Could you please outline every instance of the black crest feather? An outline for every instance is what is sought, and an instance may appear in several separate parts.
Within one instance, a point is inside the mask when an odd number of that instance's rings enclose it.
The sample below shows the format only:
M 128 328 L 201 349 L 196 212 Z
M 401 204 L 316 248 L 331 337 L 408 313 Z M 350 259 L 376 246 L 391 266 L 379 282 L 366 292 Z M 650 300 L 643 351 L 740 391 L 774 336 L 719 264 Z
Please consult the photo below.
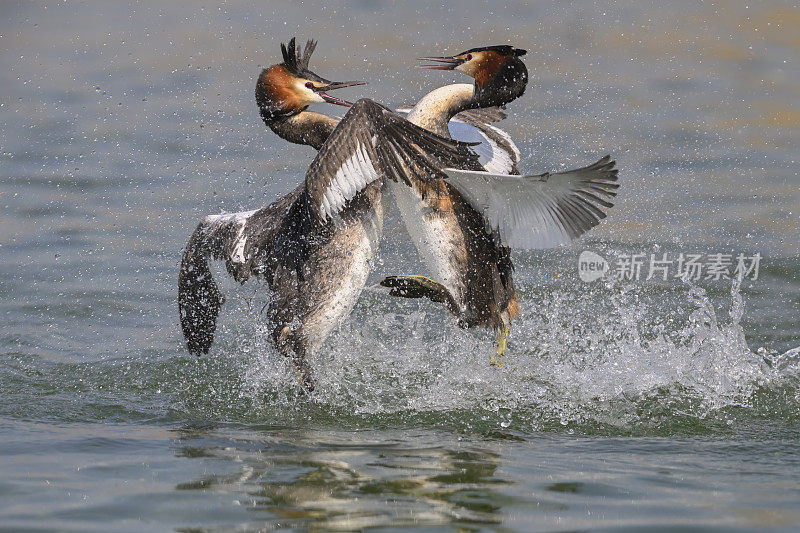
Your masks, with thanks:
M 310 58 L 316 46 L 317 42 L 313 40 L 308 40 L 302 52 L 296 47 L 296 38 L 292 37 L 287 46 L 281 43 L 281 48 L 284 65 L 291 74 L 301 77 L 309 73 L 308 69 Z
M 461 55 L 469 53 L 474 53 L 484 51 L 493 51 L 506 56 L 514 55 L 515 56 L 521 56 L 526 54 L 527 50 L 515 48 L 509 45 L 496 45 L 494 46 L 489 46 L 473 48 L 457 55 Z

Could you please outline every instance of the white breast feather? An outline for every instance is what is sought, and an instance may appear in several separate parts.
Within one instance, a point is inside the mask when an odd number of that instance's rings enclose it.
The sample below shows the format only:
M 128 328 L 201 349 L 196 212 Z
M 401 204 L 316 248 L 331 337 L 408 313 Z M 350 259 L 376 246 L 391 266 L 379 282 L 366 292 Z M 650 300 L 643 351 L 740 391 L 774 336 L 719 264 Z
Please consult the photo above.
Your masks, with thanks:
M 362 223 L 344 230 L 352 233 L 347 256 L 341 260 L 346 262 L 348 268 L 335 282 L 336 289 L 328 300 L 318 308 L 314 315 L 308 318 L 304 327 L 311 343 L 311 351 L 314 352 L 334 327 L 341 323 L 343 319 L 350 315 L 366 283 L 370 268 L 370 264 L 376 252 L 382 231 L 385 213 L 385 204 L 382 198 L 370 216 L 362 219 Z
M 452 248 L 448 243 L 452 230 L 441 217 L 434 217 L 431 221 L 423 215 L 429 210 L 422 200 L 412 188 L 403 183 L 388 181 L 389 185 L 394 194 L 395 200 L 410 236 L 430 274 L 435 280 L 443 284 L 458 301 L 463 292 L 459 274 L 452 267 L 448 253 Z

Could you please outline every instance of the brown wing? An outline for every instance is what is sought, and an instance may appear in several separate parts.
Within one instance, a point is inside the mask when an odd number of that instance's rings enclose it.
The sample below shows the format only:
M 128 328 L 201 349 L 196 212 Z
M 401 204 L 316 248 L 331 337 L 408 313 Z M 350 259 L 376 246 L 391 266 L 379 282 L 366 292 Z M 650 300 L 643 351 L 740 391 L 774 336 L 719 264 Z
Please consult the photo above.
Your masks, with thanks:
M 444 138 L 415 125 L 381 105 L 369 99 L 362 99 L 354 104 L 333 131 L 308 170 L 305 184 L 312 207 L 322 221 L 339 213 L 348 201 L 369 184 L 384 177 L 409 184 L 444 178 L 441 169 L 447 167 L 481 170 L 477 155 L 470 148 L 475 143 L 466 143 Z
M 243 283 L 253 274 L 271 278 L 268 271 L 275 268 L 273 252 L 276 248 L 276 240 L 287 216 L 304 190 L 302 186 L 269 206 L 255 211 L 207 216 L 197 226 L 184 251 L 179 274 L 178 293 L 181 326 L 190 352 L 197 355 L 207 353 L 212 343 L 218 314 L 225 299 L 213 278 L 208 262 L 212 259 L 224 260 L 228 271 L 236 280 Z

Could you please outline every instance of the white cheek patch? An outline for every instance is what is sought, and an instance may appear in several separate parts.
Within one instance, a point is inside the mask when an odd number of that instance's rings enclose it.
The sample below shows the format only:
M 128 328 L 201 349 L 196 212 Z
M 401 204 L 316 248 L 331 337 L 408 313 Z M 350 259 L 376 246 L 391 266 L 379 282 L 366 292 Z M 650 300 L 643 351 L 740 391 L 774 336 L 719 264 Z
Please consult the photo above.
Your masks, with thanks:
M 474 55 L 472 59 L 461 64 L 456 67 L 456 70 L 463 72 L 472 77 L 474 77 L 480 62 L 480 58 L 475 56 Z
M 307 81 L 296 80 L 294 83 L 296 92 L 300 97 L 301 100 L 307 103 L 317 102 L 324 102 L 324 99 L 311 89 L 306 86 Z

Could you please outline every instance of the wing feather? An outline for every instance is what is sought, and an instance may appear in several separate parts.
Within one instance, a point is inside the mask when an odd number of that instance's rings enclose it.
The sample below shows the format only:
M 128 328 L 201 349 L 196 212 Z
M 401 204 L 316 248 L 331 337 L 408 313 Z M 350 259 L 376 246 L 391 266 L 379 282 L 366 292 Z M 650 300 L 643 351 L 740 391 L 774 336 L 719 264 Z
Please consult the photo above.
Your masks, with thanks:
M 383 177 L 408 184 L 424 182 L 445 177 L 441 170 L 445 167 L 467 168 L 477 170 L 481 169 L 477 155 L 470 149 L 474 144 L 444 138 L 415 125 L 372 100 L 362 99 L 354 104 L 332 132 L 312 163 L 306 175 L 305 186 L 312 209 L 322 222 L 340 213 L 346 203 L 369 184 Z
M 496 107 L 468 109 L 457 114 L 449 121 L 448 128 L 451 138 L 457 141 L 479 143 L 472 148 L 479 155 L 479 161 L 486 171 L 501 174 L 518 174 L 517 166 L 521 156 L 518 148 L 508 133 L 492 124 L 507 118 L 504 107 Z M 397 114 L 408 114 L 413 110 L 413 106 L 401 106 L 396 108 Z
M 210 259 L 224 259 L 232 262 L 236 254 L 237 242 L 241 240 L 242 231 L 248 219 L 253 213 L 247 213 L 209 216 L 199 223 L 184 251 L 179 274 L 178 295 L 180 318 L 182 328 L 189 352 L 198 355 L 208 352 L 213 340 L 217 316 L 225 299 L 214 279 L 208 264 Z
M 217 317 L 225 298 L 213 277 L 209 264 L 211 259 L 224 261 L 229 274 L 242 284 L 252 275 L 263 276 L 270 280 L 269 270 L 274 267 L 274 260 L 269 256 L 275 248 L 279 231 L 290 210 L 294 206 L 304 190 L 300 187 L 266 207 L 255 211 L 207 216 L 199 223 L 184 250 L 178 278 L 178 297 L 181 326 L 190 352 L 197 355 L 207 353 L 213 341 Z
M 616 196 L 618 171 L 608 155 L 593 164 L 579 169 L 552 174 L 530 175 L 514 175 L 458 170 L 450 168 L 445 169 L 446 178 L 477 211 L 483 214 L 489 231 L 497 231 L 505 245 L 520 248 L 545 248 L 563 244 L 580 236 L 600 222 L 606 215 L 603 209 L 613 207 L 612 199 Z

